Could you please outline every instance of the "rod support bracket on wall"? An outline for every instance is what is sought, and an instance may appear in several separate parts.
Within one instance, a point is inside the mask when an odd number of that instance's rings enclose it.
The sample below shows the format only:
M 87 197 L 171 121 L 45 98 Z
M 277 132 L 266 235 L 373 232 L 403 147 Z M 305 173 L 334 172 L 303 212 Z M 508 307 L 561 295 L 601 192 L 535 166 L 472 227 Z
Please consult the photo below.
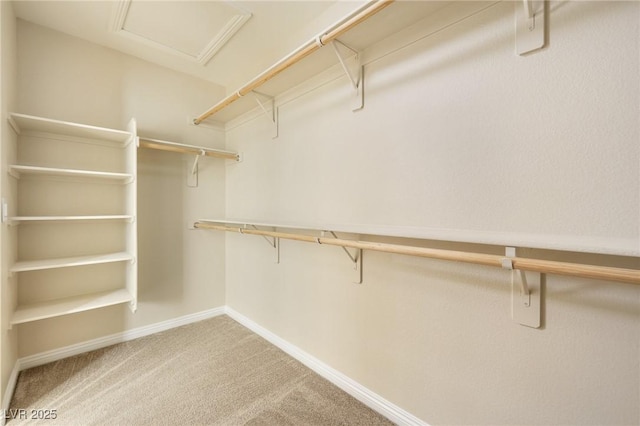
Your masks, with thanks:
M 362 109 L 364 106 L 364 94 L 363 90 L 364 82 L 364 70 L 361 61 L 361 54 L 355 49 L 345 44 L 337 39 L 334 39 L 331 43 L 333 49 L 345 73 L 349 79 L 354 91 L 354 95 L 352 103 L 352 111 L 356 111 Z M 341 50 L 348 50 L 353 59 L 351 66 L 348 63 L 349 58 L 344 55 Z
M 195 156 L 194 160 L 187 177 L 187 187 L 198 187 L 199 179 L 198 170 L 199 172 L 199 162 L 200 158 L 206 155 L 206 151 L 202 150 Z
M 263 235 L 263 237 L 270 247 L 274 249 L 275 264 L 280 264 L 280 238 L 276 237 L 269 237 Z M 238 231 L 242 234 L 244 234 L 242 229 L 246 229 L 250 227 L 255 230 L 259 230 L 259 228 L 253 224 L 245 224 L 238 228 Z M 273 230 L 275 231 L 275 227 Z
M 0 203 L 1 219 L 2 223 L 5 223 L 10 224 L 10 222 L 8 219 L 8 204 L 5 198 L 2 198 Z
M 192 167 L 191 172 L 192 175 L 196 175 L 198 173 L 198 169 L 199 159 L 206 154 L 204 150 L 201 150 L 200 153 L 195 156 L 194 162 Z
M 353 267 L 355 275 L 354 283 L 358 284 L 362 284 L 363 280 L 363 267 L 362 269 L 363 261 L 363 249 L 356 249 L 355 253 L 352 254 L 345 246 L 341 246 L 342 250 L 345 252 L 349 259 L 353 263 Z M 321 237 L 325 237 L 325 234 L 328 233 L 334 238 L 338 238 L 335 232 L 331 231 L 321 231 Z M 317 238 L 317 243 L 321 244 L 320 238 Z
M 279 125 L 278 109 L 275 103 L 275 97 L 262 93 L 258 92 L 254 90 L 250 93 L 252 93 L 256 102 L 263 112 L 269 121 L 271 125 L 272 132 L 271 136 L 273 140 L 278 137 L 278 123 Z M 270 103 L 271 108 L 270 112 L 264 103 L 263 101 Z
M 511 311 L 513 319 L 523 325 L 534 328 L 539 328 L 541 324 L 541 274 L 536 272 L 527 272 L 518 269 L 514 264 L 514 260 L 516 257 L 516 247 L 505 247 L 505 257 L 501 262 L 504 269 L 510 270 L 511 274 Z
M 273 248 L 275 251 L 275 263 L 278 264 L 280 263 L 280 243 L 279 238 L 275 237 L 270 238 L 266 236 L 262 237 L 268 242 L 269 246 Z M 254 225 L 250 225 L 253 229 L 258 230 L 259 228 Z
M 515 8 L 516 32 L 516 51 L 518 55 L 523 55 L 536 50 L 540 49 L 545 46 L 546 4 L 545 0 L 523 0 L 522 5 L 518 2 L 514 2 Z

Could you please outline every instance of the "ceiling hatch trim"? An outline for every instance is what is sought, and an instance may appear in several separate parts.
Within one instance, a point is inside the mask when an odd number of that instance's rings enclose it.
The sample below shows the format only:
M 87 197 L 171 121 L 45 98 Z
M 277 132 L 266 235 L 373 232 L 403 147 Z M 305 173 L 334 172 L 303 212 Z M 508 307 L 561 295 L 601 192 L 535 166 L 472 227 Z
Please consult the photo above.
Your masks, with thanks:
M 217 31 L 208 25 L 209 34 L 197 40 L 189 40 L 190 48 L 181 48 L 166 40 L 158 40 L 157 31 L 162 31 L 163 27 L 176 29 L 181 23 L 173 16 L 166 16 L 170 20 L 171 26 L 167 25 L 169 21 L 163 23 L 161 18 L 152 24 L 147 24 L 147 28 L 132 28 L 128 21 L 131 17 L 132 5 L 139 7 L 148 7 L 154 3 L 158 4 L 158 2 L 148 2 L 141 0 L 120 0 L 115 3 L 111 21 L 110 29 L 114 33 L 153 48 L 176 55 L 204 66 L 208 63 L 211 59 L 241 28 L 253 16 L 250 12 L 236 5 L 232 1 L 212 2 L 191 2 L 191 3 L 225 8 L 226 18 L 220 24 Z M 185 31 L 192 29 L 194 24 L 191 19 L 183 22 Z M 206 24 L 206 15 L 212 11 L 203 11 L 199 16 L 203 17 L 202 25 Z M 159 2 L 164 8 L 172 3 L 177 6 L 178 2 Z M 144 33 L 149 30 L 154 30 L 156 34 Z M 156 28 L 150 28 L 148 25 L 156 25 Z

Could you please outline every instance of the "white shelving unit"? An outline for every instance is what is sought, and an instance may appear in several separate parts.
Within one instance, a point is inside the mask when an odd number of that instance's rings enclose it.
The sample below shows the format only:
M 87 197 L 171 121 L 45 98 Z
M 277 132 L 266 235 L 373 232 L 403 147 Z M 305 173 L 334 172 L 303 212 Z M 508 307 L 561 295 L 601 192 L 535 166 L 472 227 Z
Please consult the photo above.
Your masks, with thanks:
M 15 280 L 18 291 L 18 304 L 12 316 L 11 325 L 20 324 L 120 304 L 128 303 L 133 312 L 137 306 L 137 284 L 136 163 L 137 145 L 136 122 L 132 120 L 127 131 L 110 129 L 20 114 L 11 113 L 8 121 L 18 135 L 18 164 L 10 165 L 8 173 L 18 180 L 18 206 L 6 206 L 11 213 L 3 218 L 8 225 L 18 225 L 18 259 L 9 269 L 10 277 Z M 95 270 L 91 270 L 92 264 L 109 269 L 100 272 L 115 277 L 112 288 L 95 287 Z M 49 256 L 42 257 L 41 246 L 47 246 Z M 43 301 L 43 294 L 56 296 Z M 108 184 L 108 191 L 99 190 Z M 54 280 L 50 274 L 58 274 Z

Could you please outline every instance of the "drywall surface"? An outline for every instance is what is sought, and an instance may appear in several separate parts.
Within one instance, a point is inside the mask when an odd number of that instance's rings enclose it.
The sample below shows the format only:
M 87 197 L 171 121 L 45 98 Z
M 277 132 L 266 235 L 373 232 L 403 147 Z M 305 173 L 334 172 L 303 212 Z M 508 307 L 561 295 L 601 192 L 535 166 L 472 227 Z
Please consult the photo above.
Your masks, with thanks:
M 19 356 L 25 356 L 224 305 L 224 242 L 216 241 L 209 235 L 187 229 L 199 216 L 224 215 L 224 160 L 205 158 L 199 162 L 198 187 L 188 187 L 187 180 L 194 158 L 180 154 L 140 149 L 138 153 L 138 294 L 138 311 L 133 315 L 125 304 L 78 314 L 19 325 Z M 190 125 L 188 120 L 225 93 L 222 88 L 81 40 L 22 21 L 18 21 L 19 91 L 18 112 L 33 115 L 124 130 L 132 117 L 138 121 L 138 136 L 213 147 L 224 146 L 224 134 L 218 130 Z M 50 229 L 39 248 L 32 243 L 37 236 L 26 226 L 22 231 L 21 255 L 34 257 L 46 247 L 53 248 L 56 236 L 64 226 Z M 118 198 L 117 190 L 104 185 L 100 194 L 87 194 L 87 212 L 113 208 L 113 203 L 106 205 L 104 200 Z M 26 182 L 20 208 L 29 215 L 43 207 L 39 200 L 28 196 L 30 184 Z M 104 224 L 103 235 L 95 233 L 95 246 L 109 244 L 110 228 L 115 224 Z M 107 285 L 105 275 L 112 273 L 96 267 L 94 281 Z M 27 285 L 23 291 L 34 293 L 34 285 Z M 87 160 L 106 163 L 107 158 L 92 158 Z M 66 209 L 62 201 L 56 208 Z M 87 241 L 87 235 L 76 236 Z
M 276 143 L 260 145 L 247 154 L 246 161 L 259 161 L 279 183 L 267 186 L 260 177 L 240 172 L 232 179 L 240 185 L 264 187 L 255 196 L 247 197 L 240 191 L 229 192 L 229 216 L 237 216 L 258 208 L 268 218 L 326 223 L 411 226 L 472 233 L 499 233 L 518 236 L 520 241 L 544 238 L 565 242 L 566 247 L 640 255 L 638 158 L 639 154 L 637 50 L 632 42 L 638 24 L 630 14 L 619 28 L 605 25 L 601 13 L 610 16 L 620 9 L 591 2 L 589 7 L 560 2 L 551 6 L 549 48 L 522 58 L 514 53 L 513 14 L 504 3 L 367 65 L 365 73 L 365 110 L 349 115 L 349 85 L 341 79 L 315 95 L 280 107 L 280 137 Z M 579 23 L 592 19 L 596 29 L 582 35 Z M 256 130 L 259 140 L 269 141 L 269 134 Z M 313 115 L 312 132 L 303 127 Z M 439 26 L 435 15 L 425 25 Z
M 333 80 L 280 106 L 280 136 L 273 141 L 263 116 L 238 126 L 227 133 L 227 146 L 243 152 L 243 163 L 227 166 L 227 213 L 230 218 L 251 218 L 261 221 L 386 225 L 539 235 L 579 245 L 585 235 L 590 242 L 637 252 L 640 185 L 639 3 L 633 2 L 549 2 L 549 39 L 547 48 L 521 58 L 514 53 L 514 3 L 502 2 L 445 28 L 438 27 L 451 16 L 435 15 L 401 37 L 381 43 L 385 48 L 407 46 L 374 61 L 367 51 L 365 110 L 351 113 L 347 79 Z M 547 275 L 544 282 L 543 326 L 537 330 L 511 321 L 508 271 L 373 252 L 364 253 L 364 284 L 354 285 L 350 263 L 341 249 L 282 240 L 280 265 L 262 238 L 227 233 L 227 305 L 430 424 L 638 424 L 640 420 L 640 290 L 638 286 Z M 528 250 L 524 254 L 638 268 L 638 257 L 618 258 Z
M 15 182 L 8 176 L 7 169 L 8 164 L 16 158 L 16 137 L 6 120 L 7 115 L 16 105 L 17 61 L 16 22 L 11 2 L 0 2 L 0 97 L 1 101 L 0 120 L 0 136 L 1 140 L 0 153 L 0 186 L 2 190 L 2 197 L 10 203 L 14 203 L 16 199 Z M 17 359 L 17 335 L 15 330 L 9 330 L 8 326 L 15 299 L 15 285 L 9 281 L 7 271 L 15 256 L 15 241 L 16 231 L 2 223 L 0 230 L 0 274 L 1 278 L 0 285 L 0 356 L 1 364 L 0 401 L 7 402 L 5 393 L 10 375 Z

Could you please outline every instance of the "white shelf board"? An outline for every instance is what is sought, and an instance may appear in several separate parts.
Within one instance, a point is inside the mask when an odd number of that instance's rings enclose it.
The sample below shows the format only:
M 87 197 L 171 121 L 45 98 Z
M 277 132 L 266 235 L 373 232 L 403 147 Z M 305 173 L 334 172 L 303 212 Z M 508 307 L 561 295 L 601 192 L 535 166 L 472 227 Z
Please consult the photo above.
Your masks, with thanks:
M 133 299 L 132 295 L 125 289 L 118 289 L 118 290 L 102 292 L 43 302 L 36 303 L 22 306 L 18 306 L 11 320 L 11 325 L 15 325 L 28 322 L 65 315 L 86 311 L 118 304 L 131 302 Z
M 107 172 L 87 170 L 68 169 L 45 167 L 21 165 L 9 165 L 9 173 L 14 177 L 19 178 L 23 175 L 35 175 L 52 176 L 73 177 L 111 180 L 126 183 L 131 182 L 133 178 L 132 174 L 124 173 Z
M 429 240 L 516 247 L 589 253 L 619 256 L 627 256 L 636 257 L 640 256 L 640 245 L 637 239 L 605 238 L 586 236 L 533 234 L 521 233 L 418 227 L 381 225 L 351 224 L 339 224 L 323 223 L 319 224 L 285 223 L 274 221 L 258 221 L 234 219 L 201 219 L 198 221 L 227 225 L 243 226 L 254 225 L 260 227 L 267 227 L 284 229 L 318 231 L 331 231 L 352 234 Z
M 246 220 L 242 220 L 232 219 L 228 220 L 222 219 L 200 219 L 199 222 L 206 222 L 224 225 L 235 225 L 241 227 L 248 227 L 252 225 L 259 227 L 268 227 L 284 229 L 311 230 L 326 231 L 331 229 L 321 227 L 301 224 L 276 222 L 265 222 Z M 331 230 L 337 231 L 338 230 L 332 229 Z
M 126 220 L 131 221 L 134 217 L 130 215 L 94 215 L 92 216 L 25 216 L 9 217 L 8 220 L 10 224 L 17 224 L 27 222 L 61 222 L 84 221 L 98 221 L 103 220 L 107 221 L 112 220 Z
M 63 258 L 39 260 L 25 261 L 16 262 L 10 269 L 11 273 L 50 269 L 70 267 L 117 262 L 128 261 L 134 260 L 134 256 L 126 252 L 119 252 L 119 253 Z
M 124 146 L 129 142 L 132 136 L 130 132 L 62 121 L 16 113 L 10 113 L 9 118 L 9 122 L 14 129 L 18 134 L 27 133 L 41 133 L 59 135 L 65 137 L 69 137 L 110 142 Z

